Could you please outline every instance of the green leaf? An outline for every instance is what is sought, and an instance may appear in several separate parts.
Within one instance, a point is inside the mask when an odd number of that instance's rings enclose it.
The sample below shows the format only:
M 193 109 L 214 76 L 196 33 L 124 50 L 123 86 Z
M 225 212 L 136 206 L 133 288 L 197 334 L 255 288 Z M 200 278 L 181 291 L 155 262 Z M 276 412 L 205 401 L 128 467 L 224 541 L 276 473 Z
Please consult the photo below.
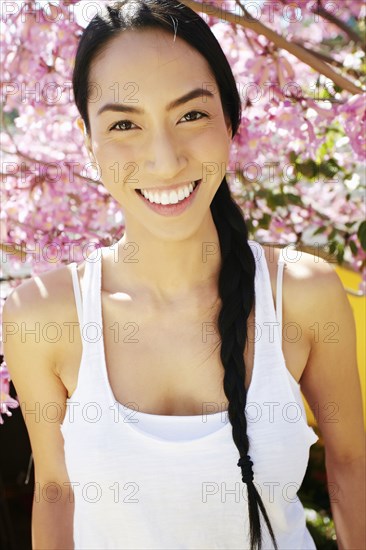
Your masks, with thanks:
M 266 213 L 265 213 L 261 219 L 259 220 L 258 220 L 260 228 L 268 229 L 271 219 L 272 219 L 270 215 Z
M 328 235 L 329 241 L 332 241 L 335 237 L 337 234 L 337 230 L 334 228 L 333 228 L 329 236 Z
M 292 164 L 295 164 L 298 157 L 298 156 L 294 151 L 290 151 L 289 155 L 289 159 Z
M 312 178 L 318 174 L 319 168 L 316 163 L 312 160 L 311 159 L 304 163 L 300 164 L 296 164 L 296 170 L 308 178 Z
M 357 235 L 363 249 L 364 250 L 366 250 L 366 221 L 363 221 L 360 225 L 357 232 Z
M 330 242 L 329 247 L 329 253 L 332 254 L 335 252 L 336 247 L 337 243 L 335 241 L 331 241 L 333 242 Z
M 353 254 L 353 255 L 357 255 L 358 251 L 358 248 L 355 242 L 353 241 L 349 241 L 349 245 L 351 250 Z
M 331 158 L 325 162 L 320 163 L 319 171 L 326 176 L 331 177 L 338 173 L 341 169 L 336 161 L 336 160 Z
M 276 194 L 272 194 L 268 196 L 267 202 L 268 206 L 274 209 L 279 206 L 285 206 L 287 203 L 285 197 L 285 195 L 278 193 Z
M 314 233 L 313 231 L 313 236 L 317 235 L 318 234 L 324 233 L 325 229 L 326 231 L 326 226 L 320 226 Z
M 301 198 L 301 197 L 292 193 L 287 193 L 286 196 L 287 202 L 288 204 L 303 205 Z
M 342 243 L 338 243 L 337 246 L 337 251 L 336 255 L 338 264 L 341 265 L 342 265 L 344 256 L 344 244 Z
M 268 192 L 266 189 L 262 188 L 261 188 L 256 192 L 256 196 L 260 198 L 267 198 Z

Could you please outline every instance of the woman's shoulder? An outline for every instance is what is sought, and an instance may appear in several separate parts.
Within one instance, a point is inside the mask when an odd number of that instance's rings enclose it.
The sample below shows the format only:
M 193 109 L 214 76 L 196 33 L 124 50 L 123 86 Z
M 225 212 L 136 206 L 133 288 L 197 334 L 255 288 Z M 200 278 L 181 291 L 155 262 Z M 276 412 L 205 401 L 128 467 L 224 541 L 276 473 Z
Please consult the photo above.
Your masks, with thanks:
M 40 273 L 34 274 L 23 281 L 16 287 L 11 290 L 5 302 L 9 310 L 10 306 L 14 311 L 19 310 L 24 314 L 28 311 L 33 311 L 35 315 L 46 314 L 50 305 L 62 304 L 65 297 L 70 289 L 70 284 L 72 283 L 71 274 L 71 264 L 67 264 Z
M 315 304 L 320 295 L 324 294 L 328 286 L 339 286 L 339 278 L 332 264 L 324 256 L 318 253 L 314 247 L 314 253 L 302 250 L 293 245 L 285 245 L 274 243 L 260 243 L 254 240 L 248 240 L 252 250 L 258 262 L 264 257 L 268 268 L 274 300 L 276 299 L 276 290 L 279 264 L 279 260 L 282 259 L 285 265 L 283 276 L 283 299 L 287 308 L 297 315 L 302 313 L 305 303 L 308 307 L 311 303 Z
M 56 352 L 58 344 L 62 345 L 62 336 L 58 341 L 55 335 L 64 333 L 64 321 L 70 322 L 75 321 L 75 304 L 70 263 L 31 276 L 12 289 L 5 301 L 3 309 L 3 315 L 8 321 L 19 325 L 26 329 L 39 331 L 39 346 L 51 347 Z M 84 264 L 80 264 L 77 269 L 82 268 Z
M 317 283 L 316 287 L 338 277 L 331 262 L 328 261 L 325 256 L 317 253 L 315 248 L 313 253 L 298 249 L 293 246 L 266 244 L 259 245 L 263 248 L 266 260 L 270 269 L 274 267 L 276 272 L 280 256 L 285 264 L 286 278 L 296 286 L 296 283 L 307 284 L 313 287 Z
M 283 275 L 283 303 L 289 319 L 297 320 L 308 334 L 309 339 L 313 336 L 312 327 L 319 316 L 326 317 L 331 306 L 339 300 L 344 300 L 346 294 L 341 281 L 332 262 L 315 251 L 312 253 L 297 249 L 293 246 L 271 245 L 262 245 L 268 265 L 273 293 L 275 300 L 279 256 L 282 247 L 282 257 L 285 263 L 285 267 Z

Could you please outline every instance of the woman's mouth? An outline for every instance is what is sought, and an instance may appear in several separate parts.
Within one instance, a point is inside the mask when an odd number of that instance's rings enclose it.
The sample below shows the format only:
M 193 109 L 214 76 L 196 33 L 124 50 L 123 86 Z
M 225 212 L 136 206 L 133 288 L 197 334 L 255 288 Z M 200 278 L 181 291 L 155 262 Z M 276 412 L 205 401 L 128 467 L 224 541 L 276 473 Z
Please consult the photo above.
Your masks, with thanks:
M 190 193 L 189 196 L 182 199 L 175 203 L 161 204 L 155 203 L 157 202 L 152 202 L 143 195 L 140 188 L 135 190 L 141 198 L 150 208 L 156 212 L 166 216 L 177 215 L 181 214 L 185 209 L 193 203 L 199 187 L 203 179 L 195 180 L 193 189 Z M 159 193 L 159 197 L 161 197 L 161 193 Z

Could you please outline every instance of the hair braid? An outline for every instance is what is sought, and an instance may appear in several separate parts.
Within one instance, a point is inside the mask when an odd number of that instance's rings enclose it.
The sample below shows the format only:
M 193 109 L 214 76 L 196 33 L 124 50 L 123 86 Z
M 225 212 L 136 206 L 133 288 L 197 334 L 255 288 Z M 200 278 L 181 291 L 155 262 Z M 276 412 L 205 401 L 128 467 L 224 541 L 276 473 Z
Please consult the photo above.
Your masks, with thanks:
M 222 259 L 218 285 L 219 295 L 222 301 L 222 307 L 218 316 L 218 327 L 221 338 L 221 346 L 220 357 L 225 370 L 223 384 L 225 394 L 229 402 L 228 409 L 228 415 L 232 428 L 233 439 L 239 451 L 241 459 L 247 455 L 249 448 L 245 410 L 247 393 L 245 387 L 245 364 L 243 356 L 245 343 L 247 338 L 247 320 L 254 304 L 255 298 L 255 279 L 256 265 L 253 253 L 248 242 L 248 231 L 241 209 L 232 197 L 226 178 L 224 178 L 211 204 L 211 211 L 218 233 Z M 262 545 L 260 520 L 258 506 L 262 512 L 275 547 L 277 550 L 277 543 L 268 517 L 261 498 L 252 480 L 247 482 L 249 510 L 251 548 L 261 550 Z

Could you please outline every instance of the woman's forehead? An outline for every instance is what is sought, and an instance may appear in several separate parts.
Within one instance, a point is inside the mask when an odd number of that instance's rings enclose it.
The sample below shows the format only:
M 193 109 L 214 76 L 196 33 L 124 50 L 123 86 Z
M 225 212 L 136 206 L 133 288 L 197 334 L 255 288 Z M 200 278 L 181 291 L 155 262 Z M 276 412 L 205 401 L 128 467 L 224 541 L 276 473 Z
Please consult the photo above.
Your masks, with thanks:
M 183 83 L 185 81 L 189 82 L 196 79 L 203 81 L 212 74 L 208 63 L 204 57 L 188 43 L 178 37 L 174 41 L 174 35 L 165 30 L 155 29 L 144 29 L 142 30 L 131 30 L 123 31 L 108 44 L 92 63 L 89 80 L 98 84 L 103 88 L 107 88 L 117 82 L 133 82 L 142 88 L 146 85 L 159 83 L 159 79 L 173 78 Z
M 91 68 L 89 80 L 89 108 L 91 117 L 97 113 L 105 103 L 126 103 L 135 104 L 142 109 L 149 110 L 149 103 L 154 110 L 161 105 L 163 109 L 171 101 L 196 88 L 208 89 L 214 93 L 218 93 L 216 82 L 207 60 L 191 46 L 181 39 L 173 41 L 173 35 L 153 29 L 147 29 L 142 31 L 127 31 L 122 33 L 111 42 L 96 59 Z M 202 107 L 206 106 L 206 98 L 202 97 Z

